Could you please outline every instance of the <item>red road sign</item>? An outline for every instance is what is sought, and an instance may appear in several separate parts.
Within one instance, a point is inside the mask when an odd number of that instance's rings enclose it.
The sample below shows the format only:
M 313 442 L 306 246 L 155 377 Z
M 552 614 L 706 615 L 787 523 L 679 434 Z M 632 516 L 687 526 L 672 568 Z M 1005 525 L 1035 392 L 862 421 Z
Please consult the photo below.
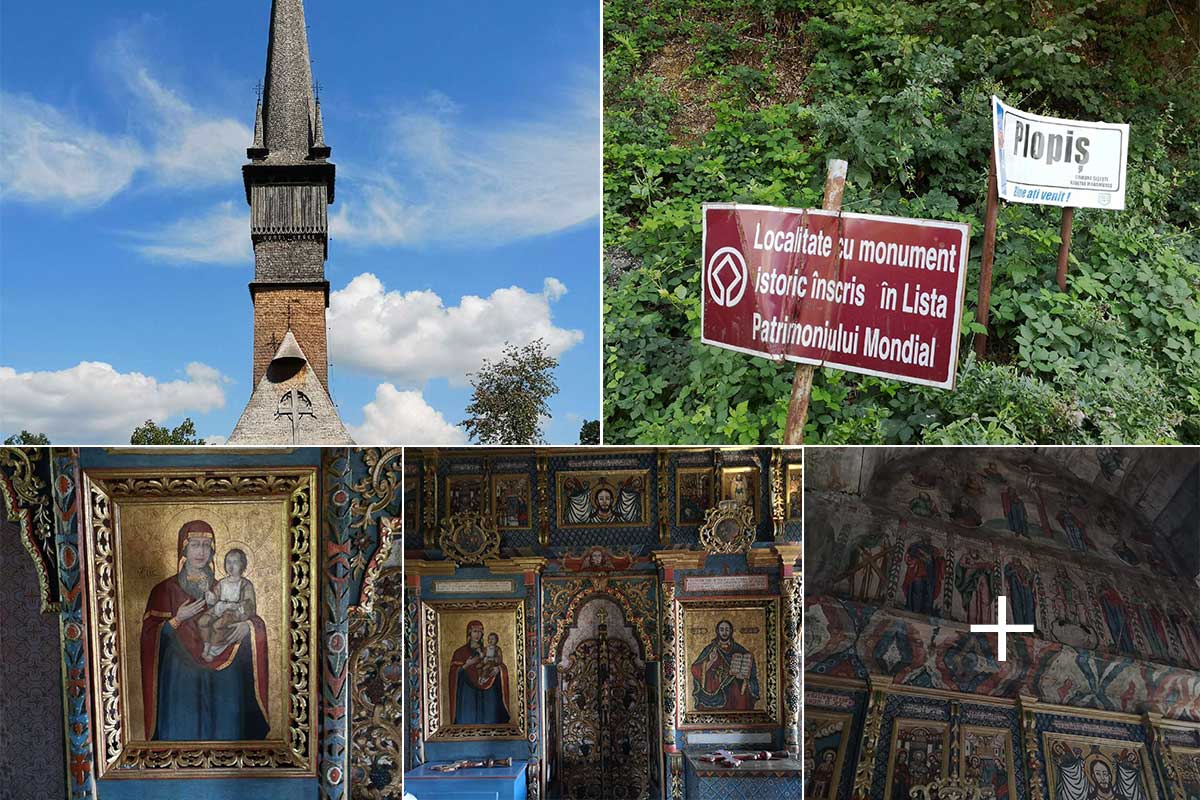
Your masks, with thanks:
M 734 204 L 704 204 L 702 342 L 754 355 L 819 365 L 944 388 L 954 388 L 970 230 L 966 224 L 858 214 Z

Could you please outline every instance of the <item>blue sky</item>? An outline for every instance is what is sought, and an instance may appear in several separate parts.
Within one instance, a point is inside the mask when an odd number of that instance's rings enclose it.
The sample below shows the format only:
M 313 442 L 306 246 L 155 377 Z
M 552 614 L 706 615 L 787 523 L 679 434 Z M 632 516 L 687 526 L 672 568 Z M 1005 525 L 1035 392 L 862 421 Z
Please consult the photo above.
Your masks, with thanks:
M 599 218 L 600 198 L 599 3 L 407 3 L 306 0 L 310 49 L 338 179 L 336 203 L 330 208 L 330 389 L 343 418 L 360 442 L 457 444 L 470 389 L 465 377 L 507 340 L 520 344 L 541 335 L 561 361 L 547 440 L 574 443 L 582 420 L 599 417 Z M 115 1 L 97 3 L 6 4 L 0 41 L 0 433 L 42 430 L 57 443 L 122 443 L 145 417 L 171 425 L 190 415 L 204 437 L 227 436 L 250 394 L 252 261 L 240 171 L 251 136 L 256 84 L 264 75 L 270 0 L 228 0 L 203 4 Z

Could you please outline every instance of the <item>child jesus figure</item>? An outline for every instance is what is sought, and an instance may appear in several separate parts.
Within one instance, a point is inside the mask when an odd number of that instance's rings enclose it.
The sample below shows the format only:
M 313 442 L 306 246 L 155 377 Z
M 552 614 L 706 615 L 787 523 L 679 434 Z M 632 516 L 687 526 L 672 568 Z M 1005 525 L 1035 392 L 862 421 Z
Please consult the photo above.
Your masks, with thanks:
M 253 583 L 243 575 L 248 564 L 246 554 L 240 548 L 233 548 L 225 555 L 224 564 L 227 576 L 218 582 L 215 591 L 206 591 L 205 598 L 208 609 L 199 616 L 197 621 L 201 638 L 205 643 L 203 657 L 210 662 L 236 639 L 240 625 L 256 613 L 256 599 Z

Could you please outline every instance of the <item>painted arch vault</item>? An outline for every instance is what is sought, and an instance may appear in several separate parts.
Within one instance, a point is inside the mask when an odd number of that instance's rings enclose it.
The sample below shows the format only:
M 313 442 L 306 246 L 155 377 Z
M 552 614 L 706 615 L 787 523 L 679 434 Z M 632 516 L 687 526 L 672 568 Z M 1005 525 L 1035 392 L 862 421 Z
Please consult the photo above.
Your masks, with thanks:
M 826 448 L 806 452 L 805 736 L 806 798 L 891 800 L 936 780 L 957 778 L 1011 800 L 1108 797 L 1123 800 L 1182 800 L 1195 796 L 1200 727 L 1200 451 L 1194 449 L 1084 448 Z M 1034 634 L 1009 637 L 1007 661 L 997 661 L 996 636 L 971 634 L 971 623 L 994 621 L 999 595 L 1008 597 L 1009 622 L 1034 624 Z

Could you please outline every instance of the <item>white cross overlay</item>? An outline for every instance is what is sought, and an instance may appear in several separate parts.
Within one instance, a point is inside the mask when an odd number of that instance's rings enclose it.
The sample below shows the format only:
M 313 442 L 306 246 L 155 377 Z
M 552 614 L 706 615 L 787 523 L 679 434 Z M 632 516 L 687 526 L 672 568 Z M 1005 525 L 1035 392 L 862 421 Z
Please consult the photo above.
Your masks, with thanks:
M 998 660 L 1002 662 L 1006 661 L 1006 639 L 1008 633 L 1034 633 L 1034 624 L 1016 624 L 1010 625 L 1006 624 L 1007 597 L 1001 594 L 998 598 L 998 623 L 993 625 L 985 624 L 971 624 L 972 633 L 988 633 L 993 632 L 998 634 Z

